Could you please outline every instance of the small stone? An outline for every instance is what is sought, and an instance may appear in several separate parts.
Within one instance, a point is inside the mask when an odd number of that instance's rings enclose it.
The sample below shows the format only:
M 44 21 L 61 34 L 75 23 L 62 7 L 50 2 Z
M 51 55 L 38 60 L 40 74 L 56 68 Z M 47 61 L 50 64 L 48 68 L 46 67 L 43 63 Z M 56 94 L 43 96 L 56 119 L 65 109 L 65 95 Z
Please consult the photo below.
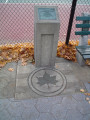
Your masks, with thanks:
M 90 104 L 90 101 L 87 102 Z
M 57 68 L 60 66 L 56 65 L 56 69 Z
M 12 68 L 7 69 L 12 72 L 13 71 L 15 70 Z
M 2 68 L 7 64 L 4 62 L 2 63 L 0 63 L 0 68 Z
M 86 97 L 86 100 L 89 101 L 90 100 L 89 97 Z
M 20 65 L 25 66 L 27 65 L 27 62 L 21 62 L 23 63 Z
M 81 90 L 79 91 L 84 93 L 86 91 L 83 89 L 79 89 Z

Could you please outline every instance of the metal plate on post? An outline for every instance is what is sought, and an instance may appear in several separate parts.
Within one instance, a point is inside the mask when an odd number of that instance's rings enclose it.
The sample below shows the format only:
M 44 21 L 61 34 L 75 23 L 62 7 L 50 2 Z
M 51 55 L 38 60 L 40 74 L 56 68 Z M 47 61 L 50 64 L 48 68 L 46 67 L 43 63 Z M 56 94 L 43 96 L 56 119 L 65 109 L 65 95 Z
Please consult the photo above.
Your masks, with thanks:
M 38 8 L 39 20 L 56 20 L 56 13 L 55 8 Z
M 34 32 L 35 30 L 34 38 L 34 42 L 35 48 L 34 52 L 35 58 L 35 66 L 38 67 L 53 67 L 55 65 L 55 61 L 57 48 L 59 33 L 60 26 L 60 22 L 58 13 L 58 9 L 57 6 L 35 6 L 34 13 Z

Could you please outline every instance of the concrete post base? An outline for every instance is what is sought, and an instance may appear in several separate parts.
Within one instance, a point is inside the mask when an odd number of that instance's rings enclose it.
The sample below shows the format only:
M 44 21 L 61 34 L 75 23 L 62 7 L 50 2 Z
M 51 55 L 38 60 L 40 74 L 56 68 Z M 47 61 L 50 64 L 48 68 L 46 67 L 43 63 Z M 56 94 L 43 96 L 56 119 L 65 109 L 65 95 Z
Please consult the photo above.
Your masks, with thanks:
M 77 60 L 80 65 L 80 66 L 84 66 L 85 65 L 85 61 L 79 52 L 77 50 L 76 56 Z

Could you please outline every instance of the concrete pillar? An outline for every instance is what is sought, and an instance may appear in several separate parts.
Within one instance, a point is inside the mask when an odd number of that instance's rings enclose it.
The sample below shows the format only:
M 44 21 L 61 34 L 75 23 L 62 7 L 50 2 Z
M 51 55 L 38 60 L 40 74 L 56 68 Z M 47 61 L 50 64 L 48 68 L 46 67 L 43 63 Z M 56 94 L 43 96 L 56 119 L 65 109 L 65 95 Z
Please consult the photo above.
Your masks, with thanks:
M 56 54 L 57 50 L 57 45 L 59 37 L 59 33 L 60 23 L 59 18 L 58 11 L 56 6 L 35 6 L 34 12 L 35 14 L 34 21 L 35 19 L 34 24 L 34 42 L 35 50 L 34 48 L 35 59 L 35 63 L 36 67 L 54 67 L 55 63 Z

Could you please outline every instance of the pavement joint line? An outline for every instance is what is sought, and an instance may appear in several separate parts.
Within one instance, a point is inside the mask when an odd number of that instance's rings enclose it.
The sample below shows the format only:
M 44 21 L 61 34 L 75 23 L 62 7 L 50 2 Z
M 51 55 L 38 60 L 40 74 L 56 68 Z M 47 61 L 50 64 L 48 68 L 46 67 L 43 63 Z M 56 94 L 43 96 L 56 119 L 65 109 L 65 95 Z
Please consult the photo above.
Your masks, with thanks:
M 73 99 L 77 102 L 80 102 L 82 100 L 78 100 L 72 95 L 71 95 Z M 77 94 L 78 94 L 78 93 L 77 92 Z
M 84 116 L 87 115 L 87 114 L 88 113 L 84 114 L 77 108 L 77 105 L 75 109 L 76 109 L 80 114 Z
M 77 106 L 76 109 L 83 117 L 86 115 L 88 114 L 84 114 L 79 110 L 78 110 Z
M 88 90 L 84 82 L 83 83 L 85 87 L 86 91 L 87 93 L 88 91 Z
M 56 120 L 56 118 L 54 114 L 50 112 L 49 114 L 51 114 L 55 120 Z
M 83 80 L 82 83 L 86 91 L 88 92 L 84 82 Z
M 16 85 L 17 73 L 18 65 L 18 61 L 16 64 L 16 70 L 15 81 L 15 89 L 14 98 L 15 100 L 16 89 Z
M 39 114 L 40 117 L 40 112 L 34 104 L 34 106 L 35 108 Z
M 65 113 L 64 119 L 67 120 L 67 115 L 69 110 L 70 110 L 72 109 L 68 109 L 67 111 L 66 109 L 66 115 Z

